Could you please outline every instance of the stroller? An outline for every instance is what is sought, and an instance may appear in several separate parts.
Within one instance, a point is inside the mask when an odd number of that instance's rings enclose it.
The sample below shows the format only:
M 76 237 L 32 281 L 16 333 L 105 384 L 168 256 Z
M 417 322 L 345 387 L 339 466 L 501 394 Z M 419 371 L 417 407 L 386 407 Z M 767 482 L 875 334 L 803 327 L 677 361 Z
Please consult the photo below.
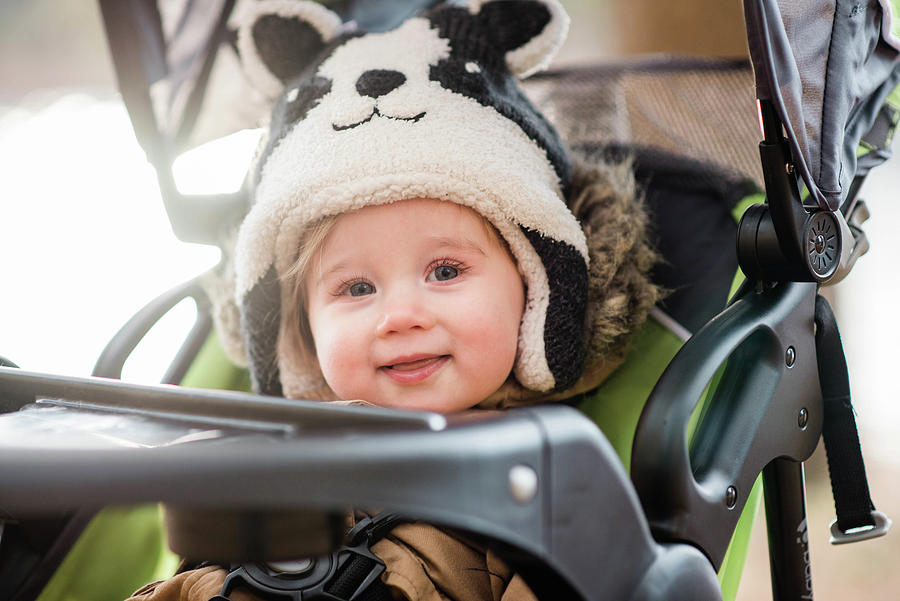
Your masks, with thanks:
M 658 246 L 669 261 L 655 276 L 672 293 L 637 335 L 626 363 L 605 385 L 603 406 L 545 406 L 477 416 L 446 416 L 369 408 L 345 408 L 198 388 L 241 388 L 241 372 L 219 357 L 203 286 L 195 280 L 156 299 L 127 324 L 98 360 L 94 376 L 117 377 L 129 352 L 160 316 L 186 296 L 196 299 L 200 316 L 163 380 L 186 388 L 136 386 L 110 380 L 66 378 L 3 367 L 0 376 L 3 535 L 0 546 L 0 599 L 50 599 L 91 565 L 91 536 L 124 553 L 109 537 L 144 538 L 144 564 L 163 557 L 155 507 L 116 514 L 97 508 L 162 501 L 169 508 L 170 544 L 180 555 L 246 564 L 241 576 L 291 599 L 283 582 L 317 578 L 319 595 L 349 561 L 338 516 L 349 506 L 377 507 L 469 533 L 496 549 L 522 574 L 540 598 L 625 599 L 732 599 L 746 550 L 746 534 L 764 491 L 775 599 L 811 597 L 805 529 L 802 461 L 810 456 L 824 431 L 835 482 L 837 542 L 884 535 L 890 523 L 867 498 L 839 339 L 817 287 L 843 279 L 867 246 L 861 225 L 868 214 L 855 195 L 867 171 L 884 160 L 900 113 L 900 40 L 889 2 L 837 3 L 831 13 L 812 1 L 781 9 L 775 2 L 746 0 L 745 13 L 753 63 L 664 58 L 546 73 L 526 83 L 526 91 L 556 125 L 572 149 L 632 155 L 653 214 Z M 187 3 L 173 16 L 170 3 L 101 2 L 123 94 L 140 140 L 156 168 L 173 228 L 186 241 L 217 243 L 247 210 L 244 192 L 205 198 L 180 193 L 170 168 L 177 153 L 240 125 L 216 120 L 225 91 L 234 50 L 229 21 L 235 2 Z M 370 30 L 388 29 L 429 2 L 339 2 L 334 9 Z M 733 117 L 755 83 L 764 140 L 755 158 L 755 125 Z M 274 577 L 255 562 L 292 557 L 324 558 Z M 353 583 L 345 598 L 357 598 L 378 571 L 374 567 Z M 114 594 L 126 595 L 159 567 L 155 563 Z M 829 40 L 825 57 L 800 42 Z M 754 183 L 766 189 L 766 204 L 753 202 Z M 737 239 L 737 254 L 703 252 L 704 248 L 730 249 Z M 738 264 L 747 281 L 731 286 Z M 84 598 L 104 598 L 88 587 Z

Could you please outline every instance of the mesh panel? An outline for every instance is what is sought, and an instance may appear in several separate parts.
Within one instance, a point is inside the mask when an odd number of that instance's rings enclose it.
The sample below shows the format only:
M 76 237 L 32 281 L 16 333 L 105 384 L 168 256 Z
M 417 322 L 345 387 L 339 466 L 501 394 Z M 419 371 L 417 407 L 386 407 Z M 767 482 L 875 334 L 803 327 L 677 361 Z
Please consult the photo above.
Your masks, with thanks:
M 611 145 L 654 149 L 710 164 L 763 185 L 758 150 L 760 137 L 756 114 L 754 79 L 748 62 L 716 59 L 683 59 L 657 56 L 623 64 L 582 67 L 540 74 L 522 82 L 526 93 L 553 123 L 570 146 L 602 147 Z

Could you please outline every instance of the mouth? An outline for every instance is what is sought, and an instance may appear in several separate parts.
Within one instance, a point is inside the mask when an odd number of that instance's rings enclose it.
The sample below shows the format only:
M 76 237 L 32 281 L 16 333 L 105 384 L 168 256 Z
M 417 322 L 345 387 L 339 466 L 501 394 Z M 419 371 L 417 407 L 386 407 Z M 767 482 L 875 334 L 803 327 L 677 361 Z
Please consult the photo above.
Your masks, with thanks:
M 451 355 L 419 355 L 408 357 L 399 357 L 390 364 L 380 366 L 378 370 L 396 382 L 402 384 L 416 384 L 424 381 L 445 366 L 450 359 Z
M 370 121 L 375 117 L 380 117 L 393 120 L 410 122 L 414 123 L 417 122 L 426 115 L 426 111 L 410 117 L 404 117 L 387 115 L 381 114 L 376 106 L 370 115 L 366 118 L 360 121 L 346 125 L 338 125 L 333 123 L 332 126 L 334 131 L 343 131 L 357 127 Z

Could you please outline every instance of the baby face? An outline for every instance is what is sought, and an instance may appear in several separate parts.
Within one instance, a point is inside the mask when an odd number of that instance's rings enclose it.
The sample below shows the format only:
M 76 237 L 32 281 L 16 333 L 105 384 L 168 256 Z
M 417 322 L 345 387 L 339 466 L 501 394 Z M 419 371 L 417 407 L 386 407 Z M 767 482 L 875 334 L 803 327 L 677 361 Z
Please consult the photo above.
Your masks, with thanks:
M 472 210 L 449 202 L 418 198 L 383 206 L 371 206 L 340 216 L 320 248 L 304 280 L 309 322 L 320 367 L 329 386 L 341 399 L 360 399 L 382 406 L 448 413 L 472 407 L 497 390 L 506 381 L 515 361 L 519 327 L 524 307 L 524 288 L 516 265 L 496 233 Z

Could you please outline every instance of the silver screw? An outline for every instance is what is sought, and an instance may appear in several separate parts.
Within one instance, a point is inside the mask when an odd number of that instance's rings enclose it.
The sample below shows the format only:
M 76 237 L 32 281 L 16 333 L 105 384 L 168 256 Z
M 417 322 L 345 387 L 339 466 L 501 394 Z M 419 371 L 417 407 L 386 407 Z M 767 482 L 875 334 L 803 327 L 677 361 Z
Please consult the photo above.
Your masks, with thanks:
M 808 410 L 805 408 L 801 408 L 798 415 L 798 425 L 801 430 L 805 430 L 808 424 Z
M 725 501 L 728 509 L 733 509 L 737 502 L 737 489 L 733 486 L 729 486 L 726 490 Z
M 796 359 L 796 352 L 794 347 L 791 346 L 786 349 L 785 356 L 785 363 L 788 368 L 792 368 L 795 363 Z
M 508 480 L 509 488 L 511 495 L 517 503 L 524 504 L 530 501 L 536 496 L 538 483 L 538 478 L 534 469 L 526 465 L 516 465 L 510 469 Z

